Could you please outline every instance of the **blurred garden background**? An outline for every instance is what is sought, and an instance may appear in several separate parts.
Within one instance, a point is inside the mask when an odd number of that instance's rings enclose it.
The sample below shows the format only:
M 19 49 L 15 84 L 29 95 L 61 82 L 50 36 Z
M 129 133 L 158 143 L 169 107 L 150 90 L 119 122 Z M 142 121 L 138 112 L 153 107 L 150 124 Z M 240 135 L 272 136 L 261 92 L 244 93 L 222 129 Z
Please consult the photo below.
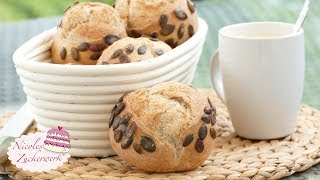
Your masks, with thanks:
M 72 4 L 79 1 L 75 0 L 0 0 L 0 11 L 2 12 L 0 15 L 0 21 L 3 22 L 13 21 L 26 19 L 43 17 L 54 16 L 62 15 L 65 9 Z M 100 0 L 100 2 L 104 2 L 110 4 L 114 3 L 115 0 Z M 86 2 L 82 0 L 81 2 Z
M 0 107 L 10 104 L 22 104 L 25 100 L 25 96 L 23 92 L 12 61 L 12 54 L 16 48 L 32 37 L 46 30 L 58 25 L 66 8 L 77 1 L 75 0 L 0 0 L 0 41 L 7 44 L 0 49 Z M 196 5 L 199 16 L 206 20 L 209 26 L 209 30 L 206 41 L 196 75 L 193 82 L 194 86 L 200 88 L 212 88 L 209 75 L 209 61 L 213 52 L 217 47 L 218 39 L 217 37 L 219 29 L 224 26 L 236 23 L 255 21 L 280 21 L 284 22 L 295 23 L 305 0 L 192 0 Z M 304 25 L 306 41 L 306 62 L 305 85 L 303 102 L 314 107 L 320 108 L 320 38 L 319 34 L 320 30 L 320 0 L 310 0 L 311 4 L 309 13 Z M 115 0 L 99 0 L 102 2 L 113 4 Z M 83 2 L 87 0 L 80 0 Z

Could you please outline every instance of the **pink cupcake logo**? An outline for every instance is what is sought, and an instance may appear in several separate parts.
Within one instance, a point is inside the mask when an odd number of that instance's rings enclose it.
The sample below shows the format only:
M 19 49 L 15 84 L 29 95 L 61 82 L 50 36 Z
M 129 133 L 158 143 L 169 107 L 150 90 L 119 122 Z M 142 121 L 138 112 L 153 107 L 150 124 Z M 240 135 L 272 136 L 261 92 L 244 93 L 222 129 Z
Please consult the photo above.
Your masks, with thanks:
M 63 153 L 65 152 L 69 152 L 70 148 L 70 142 L 69 133 L 66 131 L 60 126 L 58 126 L 58 129 L 50 129 L 47 133 L 46 139 L 44 142 L 44 148 L 50 151 L 55 152 Z

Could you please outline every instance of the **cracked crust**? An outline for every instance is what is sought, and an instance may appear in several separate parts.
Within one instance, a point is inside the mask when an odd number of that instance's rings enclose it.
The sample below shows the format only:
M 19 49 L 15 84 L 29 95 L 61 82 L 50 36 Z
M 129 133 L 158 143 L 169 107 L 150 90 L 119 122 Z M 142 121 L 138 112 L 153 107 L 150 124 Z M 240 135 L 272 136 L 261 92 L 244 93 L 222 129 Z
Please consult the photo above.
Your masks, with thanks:
M 130 63 L 135 62 L 142 61 L 154 58 L 160 56 L 156 52 L 157 49 L 160 49 L 165 53 L 171 50 L 171 47 L 161 41 L 153 41 L 148 38 L 143 37 L 137 38 L 133 38 L 127 37 L 117 41 L 106 49 L 98 60 L 97 65 L 108 64 L 117 64 L 121 63 L 120 59 L 119 57 L 115 58 L 111 58 L 116 51 L 120 49 L 121 49 L 124 54 L 127 55 L 130 60 L 130 61 L 125 63 Z M 146 51 L 143 55 L 138 53 L 138 48 L 144 45 L 145 45 L 146 47 Z M 131 44 L 133 48 L 131 53 L 126 52 L 126 51 L 130 44 Z
M 106 4 L 97 2 L 86 2 L 84 3 L 77 3 L 68 8 L 65 13 L 61 23 L 58 28 L 58 32 L 54 39 L 52 47 L 52 58 L 54 63 L 61 64 L 74 63 L 95 65 L 98 58 L 94 60 L 90 59 L 91 55 L 95 52 L 88 50 L 82 52 L 78 50 L 79 56 L 79 61 L 73 59 L 70 51 L 72 47 L 77 48 L 81 43 L 86 42 L 92 44 L 94 43 L 105 44 L 107 49 L 108 45 L 105 43 L 103 38 L 107 35 L 112 34 L 116 35 L 122 38 L 127 36 L 126 31 L 125 24 L 117 12 L 110 6 Z M 65 59 L 61 59 L 60 52 L 63 47 L 66 49 L 67 54 Z
M 116 153 L 128 163 L 145 170 L 153 172 L 170 172 L 185 171 L 195 169 L 204 162 L 209 155 L 213 147 L 214 140 L 210 137 L 209 133 L 203 141 L 205 145 L 204 152 L 198 153 L 195 149 L 195 143 L 198 138 L 198 130 L 205 123 L 200 119 L 204 112 L 204 108 L 209 105 L 207 99 L 196 90 L 186 85 L 178 83 L 163 83 L 148 89 L 140 89 L 128 94 L 123 101 L 126 106 L 119 116 L 122 117 L 128 113 L 132 114 L 131 122 L 136 122 L 137 129 L 134 135 L 134 143 L 140 142 L 141 136 L 147 136 L 152 138 L 156 145 L 156 151 L 151 153 L 144 150 L 142 154 L 135 153 L 132 145 L 127 149 L 122 149 L 119 143 L 114 142 L 114 132 L 111 127 L 109 132 L 111 144 Z M 184 138 L 190 134 L 194 134 L 194 139 L 190 145 L 186 147 L 182 146 Z M 209 129 L 212 125 L 205 124 Z
M 120 16 L 127 24 L 127 31 L 130 36 L 136 36 L 143 35 L 150 36 L 151 33 L 155 32 L 159 35 L 155 37 L 165 42 L 171 38 L 173 38 L 174 42 L 168 44 L 173 48 L 181 44 L 189 39 L 190 37 L 188 34 L 188 26 L 191 25 L 194 27 L 194 32 L 196 32 L 198 28 L 197 12 L 191 13 L 188 7 L 187 0 L 123 0 L 117 0 L 115 4 L 115 9 L 119 12 Z M 168 24 L 172 24 L 175 25 L 175 30 L 171 34 L 167 35 L 160 35 L 161 28 L 159 24 L 159 19 L 162 13 L 168 15 Z M 187 15 L 188 19 L 184 20 L 180 20 L 176 17 L 174 12 L 177 8 L 181 8 Z M 184 26 L 185 32 L 182 38 L 178 38 L 178 30 L 182 23 Z

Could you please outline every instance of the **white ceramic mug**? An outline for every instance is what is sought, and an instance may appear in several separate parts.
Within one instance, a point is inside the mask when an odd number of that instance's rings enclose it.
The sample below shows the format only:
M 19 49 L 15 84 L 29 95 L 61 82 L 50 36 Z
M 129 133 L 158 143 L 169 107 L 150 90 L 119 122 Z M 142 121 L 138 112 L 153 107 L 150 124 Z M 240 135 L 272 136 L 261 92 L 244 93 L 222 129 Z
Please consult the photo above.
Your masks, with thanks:
M 304 55 L 304 33 L 302 29 L 297 33 L 293 33 L 293 24 L 282 23 L 278 22 L 254 22 L 248 23 L 236 24 L 222 28 L 219 32 L 219 48 L 212 57 L 211 66 L 211 79 L 215 90 L 220 98 L 227 106 L 236 133 L 240 136 L 251 139 L 271 139 L 283 137 L 289 135 L 294 132 L 297 113 L 299 109 L 303 93 L 304 71 L 305 62 Z

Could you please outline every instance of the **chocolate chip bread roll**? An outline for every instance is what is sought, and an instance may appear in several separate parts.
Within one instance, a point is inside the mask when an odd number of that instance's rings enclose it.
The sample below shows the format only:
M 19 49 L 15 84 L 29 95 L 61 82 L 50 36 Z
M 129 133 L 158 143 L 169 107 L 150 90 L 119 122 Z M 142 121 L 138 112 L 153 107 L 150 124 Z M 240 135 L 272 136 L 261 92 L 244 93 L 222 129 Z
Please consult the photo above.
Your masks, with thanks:
M 119 13 L 121 17 L 126 21 L 127 25 L 127 29 L 129 36 L 138 37 L 142 35 L 146 35 L 155 38 L 157 38 L 165 42 L 173 48 L 181 44 L 187 40 L 194 35 L 198 28 L 197 14 L 194 5 L 191 0 L 117 0 L 115 4 L 115 8 Z
M 150 172 L 174 172 L 191 170 L 196 168 L 204 162 L 208 157 L 213 147 L 216 136 L 216 132 L 214 126 L 216 122 L 216 111 L 209 99 L 203 96 L 196 90 L 186 85 L 178 83 L 162 83 L 151 88 L 137 90 L 120 98 L 119 103 L 114 108 L 109 123 L 109 135 L 111 144 L 116 153 L 129 164 Z
M 87 65 L 95 65 L 104 50 L 110 45 L 121 38 L 127 37 L 125 24 L 117 12 L 110 6 L 106 4 L 95 2 L 87 2 L 85 3 L 77 3 L 67 9 L 61 22 L 58 28 L 58 31 L 54 39 L 52 47 L 52 56 L 53 62 L 58 64 L 75 63 Z
M 169 46 L 165 43 L 154 38 L 147 38 L 143 37 L 137 38 L 133 38 L 127 37 L 113 43 L 109 48 L 105 50 L 99 59 L 97 63 L 97 65 L 117 64 L 137 62 L 146 60 L 154 58 L 160 56 L 165 53 L 171 50 L 171 47 Z

